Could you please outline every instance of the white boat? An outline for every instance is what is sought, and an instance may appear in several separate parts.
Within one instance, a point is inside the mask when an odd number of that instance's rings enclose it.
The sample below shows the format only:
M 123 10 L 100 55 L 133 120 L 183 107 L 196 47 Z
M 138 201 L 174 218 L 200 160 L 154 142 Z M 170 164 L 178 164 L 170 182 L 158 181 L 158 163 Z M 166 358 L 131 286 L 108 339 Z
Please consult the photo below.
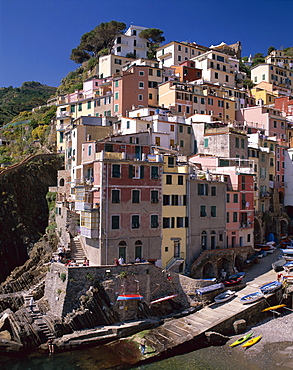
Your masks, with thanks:
M 234 297 L 236 293 L 235 291 L 227 290 L 227 291 L 220 294 L 215 297 L 214 300 L 217 303 L 222 303 L 227 301 L 233 297 Z
M 260 287 L 261 292 L 264 294 L 270 294 L 274 292 L 275 290 L 279 289 L 282 285 L 282 283 L 277 281 L 273 281 L 271 282 L 266 284 Z
M 260 292 L 255 292 L 242 297 L 240 300 L 241 303 L 243 304 L 247 304 L 252 303 L 264 297 L 264 294 Z
M 281 249 L 282 253 L 285 254 L 293 255 L 293 248 L 290 248 L 286 249 Z

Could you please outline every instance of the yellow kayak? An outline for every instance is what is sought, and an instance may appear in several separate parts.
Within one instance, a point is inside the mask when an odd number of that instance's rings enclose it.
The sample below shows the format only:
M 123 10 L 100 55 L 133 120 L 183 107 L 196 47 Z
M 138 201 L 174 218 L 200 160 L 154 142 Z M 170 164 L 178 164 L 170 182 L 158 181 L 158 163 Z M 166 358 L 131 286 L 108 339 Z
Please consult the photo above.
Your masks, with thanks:
M 251 346 L 258 342 L 262 337 L 262 335 L 259 336 L 254 338 L 253 338 L 248 341 L 241 346 L 244 348 L 246 348 Z
M 279 304 L 281 305 L 271 306 L 266 308 L 262 310 L 262 312 L 271 311 L 269 310 L 274 310 L 285 307 L 287 305 L 283 304 Z

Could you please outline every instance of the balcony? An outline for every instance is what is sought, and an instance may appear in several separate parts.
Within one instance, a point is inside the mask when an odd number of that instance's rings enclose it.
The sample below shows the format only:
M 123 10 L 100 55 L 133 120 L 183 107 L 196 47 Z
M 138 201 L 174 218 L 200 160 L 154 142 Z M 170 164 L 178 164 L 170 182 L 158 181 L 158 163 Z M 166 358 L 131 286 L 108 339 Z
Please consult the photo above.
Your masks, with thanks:
M 246 229 L 251 228 L 253 227 L 251 222 L 249 221 L 245 222 L 240 222 L 240 229 Z
M 71 113 L 67 111 L 59 111 L 61 112 L 57 112 L 56 117 L 58 119 L 68 118 L 71 117 Z

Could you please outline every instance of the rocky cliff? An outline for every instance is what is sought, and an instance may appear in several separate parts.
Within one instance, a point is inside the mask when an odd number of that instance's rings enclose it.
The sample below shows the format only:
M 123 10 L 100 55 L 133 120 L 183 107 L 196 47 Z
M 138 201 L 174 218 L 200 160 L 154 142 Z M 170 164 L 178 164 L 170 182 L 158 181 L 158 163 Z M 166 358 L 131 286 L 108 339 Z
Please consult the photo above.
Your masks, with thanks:
M 17 165 L 12 166 L 0 172 L 0 222 L 1 226 L 0 249 L 1 260 L 0 279 L 2 283 L 5 279 L 15 267 L 24 264 L 28 257 L 29 253 L 33 246 L 45 232 L 45 230 L 48 225 L 48 218 L 49 212 L 46 197 L 49 186 L 55 186 L 57 179 L 57 170 L 62 169 L 63 163 L 63 157 L 55 154 L 40 154 L 27 159 Z

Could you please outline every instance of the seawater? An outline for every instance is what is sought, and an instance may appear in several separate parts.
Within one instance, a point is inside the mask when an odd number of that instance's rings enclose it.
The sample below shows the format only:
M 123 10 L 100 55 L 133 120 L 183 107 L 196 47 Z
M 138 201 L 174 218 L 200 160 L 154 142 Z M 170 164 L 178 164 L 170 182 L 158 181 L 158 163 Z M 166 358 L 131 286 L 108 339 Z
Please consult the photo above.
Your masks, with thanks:
M 288 369 L 288 367 L 282 367 L 282 358 L 275 355 L 284 349 L 288 343 L 272 343 L 268 346 L 264 346 L 261 351 L 250 349 L 246 351 L 242 347 L 231 348 L 227 345 L 210 347 L 200 349 L 185 354 L 179 355 L 155 362 L 138 366 L 131 367 L 131 369 L 140 370 L 233 370 L 278 370 Z M 96 347 L 93 348 L 61 353 L 56 353 L 52 355 L 44 355 L 34 354 L 21 358 L 0 356 L 0 369 L 5 370 L 97 370 L 111 369 L 105 363 L 101 364 L 101 358 Z

